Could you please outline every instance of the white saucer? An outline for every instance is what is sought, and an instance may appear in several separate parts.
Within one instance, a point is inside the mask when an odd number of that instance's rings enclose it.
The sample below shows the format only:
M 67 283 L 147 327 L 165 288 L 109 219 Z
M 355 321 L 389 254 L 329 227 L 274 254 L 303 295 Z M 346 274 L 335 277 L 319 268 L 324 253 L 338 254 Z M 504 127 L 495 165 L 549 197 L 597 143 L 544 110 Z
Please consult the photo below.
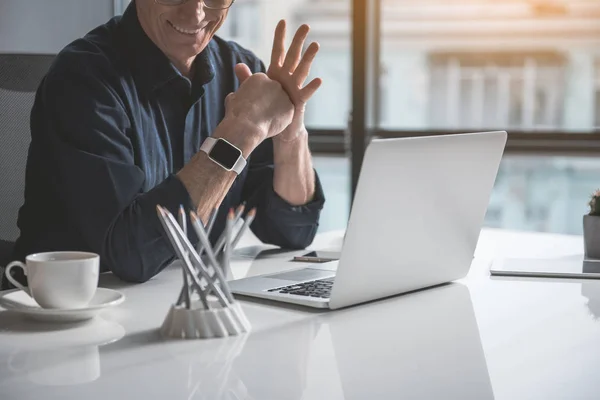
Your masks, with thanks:
M 19 289 L 0 293 L 0 306 L 7 310 L 24 314 L 31 318 L 42 321 L 51 322 L 73 322 L 87 320 L 93 318 L 100 312 L 107 308 L 121 304 L 126 299 L 123 294 L 115 290 L 104 288 L 98 288 L 93 298 L 87 307 L 75 309 L 46 309 L 42 308 L 30 297 L 26 293 Z

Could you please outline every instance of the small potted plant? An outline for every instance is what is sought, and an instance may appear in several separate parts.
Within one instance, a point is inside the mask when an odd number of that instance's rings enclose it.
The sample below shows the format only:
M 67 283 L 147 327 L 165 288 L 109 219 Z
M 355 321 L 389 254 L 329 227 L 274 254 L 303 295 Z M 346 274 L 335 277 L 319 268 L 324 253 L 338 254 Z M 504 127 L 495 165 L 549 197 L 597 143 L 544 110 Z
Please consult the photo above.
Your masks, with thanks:
M 600 259 L 600 188 L 593 193 L 589 202 L 590 210 L 588 214 L 584 215 L 583 222 L 584 246 L 585 254 L 586 258 Z

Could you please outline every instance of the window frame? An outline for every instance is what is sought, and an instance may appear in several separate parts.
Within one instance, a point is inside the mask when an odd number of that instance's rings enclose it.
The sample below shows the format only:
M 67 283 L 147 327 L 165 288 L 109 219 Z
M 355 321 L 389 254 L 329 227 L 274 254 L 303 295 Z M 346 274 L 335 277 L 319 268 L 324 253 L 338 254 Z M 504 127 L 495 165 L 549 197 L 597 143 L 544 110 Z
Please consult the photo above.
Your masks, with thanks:
M 368 92 L 368 82 L 377 83 L 369 87 L 378 87 L 377 75 L 373 66 L 381 66 L 381 0 L 351 0 L 352 18 L 351 24 L 352 96 L 351 117 L 347 131 L 339 130 L 311 130 L 310 144 L 313 151 L 318 152 L 323 151 L 339 153 L 350 153 L 352 174 L 351 181 L 351 198 L 354 198 L 365 150 L 370 137 L 392 138 L 465 133 L 469 130 L 456 131 L 452 130 L 380 130 L 377 123 L 377 116 L 373 106 L 378 102 L 373 100 L 373 93 Z M 588 132 L 540 131 L 522 131 L 503 128 L 498 130 L 508 130 L 508 139 L 505 154 L 559 155 L 580 156 L 600 155 L 600 126 Z

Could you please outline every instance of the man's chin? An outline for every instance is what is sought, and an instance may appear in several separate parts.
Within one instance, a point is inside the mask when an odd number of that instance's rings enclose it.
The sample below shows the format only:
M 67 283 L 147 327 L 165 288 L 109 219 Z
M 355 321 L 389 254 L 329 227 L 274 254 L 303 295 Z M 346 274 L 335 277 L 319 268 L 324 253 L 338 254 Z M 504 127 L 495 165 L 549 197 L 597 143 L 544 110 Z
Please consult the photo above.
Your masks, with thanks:
M 181 51 L 187 51 L 191 52 L 197 49 L 204 49 L 212 37 L 208 37 L 204 34 L 196 36 L 190 36 L 180 34 L 179 35 L 171 38 L 174 45 L 182 49 Z
M 189 56 L 190 57 L 194 57 L 199 54 L 207 47 L 209 42 L 210 42 L 210 39 L 203 38 L 203 42 L 198 42 L 192 46 L 190 46 L 187 50 L 186 48 L 186 52 Z
M 173 55 L 178 60 L 192 60 L 206 48 L 206 44 L 205 46 L 195 46 L 191 48 L 189 46 L 186 48 L 182 49 L 176 53 L 172 53 L 172 57 Z

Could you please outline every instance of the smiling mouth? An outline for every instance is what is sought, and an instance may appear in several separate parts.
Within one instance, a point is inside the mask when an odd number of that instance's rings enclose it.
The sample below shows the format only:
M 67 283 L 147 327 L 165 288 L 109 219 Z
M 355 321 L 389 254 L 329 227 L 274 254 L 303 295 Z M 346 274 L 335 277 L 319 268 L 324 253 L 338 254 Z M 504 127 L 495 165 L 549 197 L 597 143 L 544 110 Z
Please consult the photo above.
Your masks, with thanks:
M 178 32 L 182 34 L 190 36 L 194 36 L 198 34 L 201 30 L 202 29 L 194 29 L 192 30 L 183 28 L 178 26 L 174 24 L 170 21 L 167 21 L 170 26 Z

